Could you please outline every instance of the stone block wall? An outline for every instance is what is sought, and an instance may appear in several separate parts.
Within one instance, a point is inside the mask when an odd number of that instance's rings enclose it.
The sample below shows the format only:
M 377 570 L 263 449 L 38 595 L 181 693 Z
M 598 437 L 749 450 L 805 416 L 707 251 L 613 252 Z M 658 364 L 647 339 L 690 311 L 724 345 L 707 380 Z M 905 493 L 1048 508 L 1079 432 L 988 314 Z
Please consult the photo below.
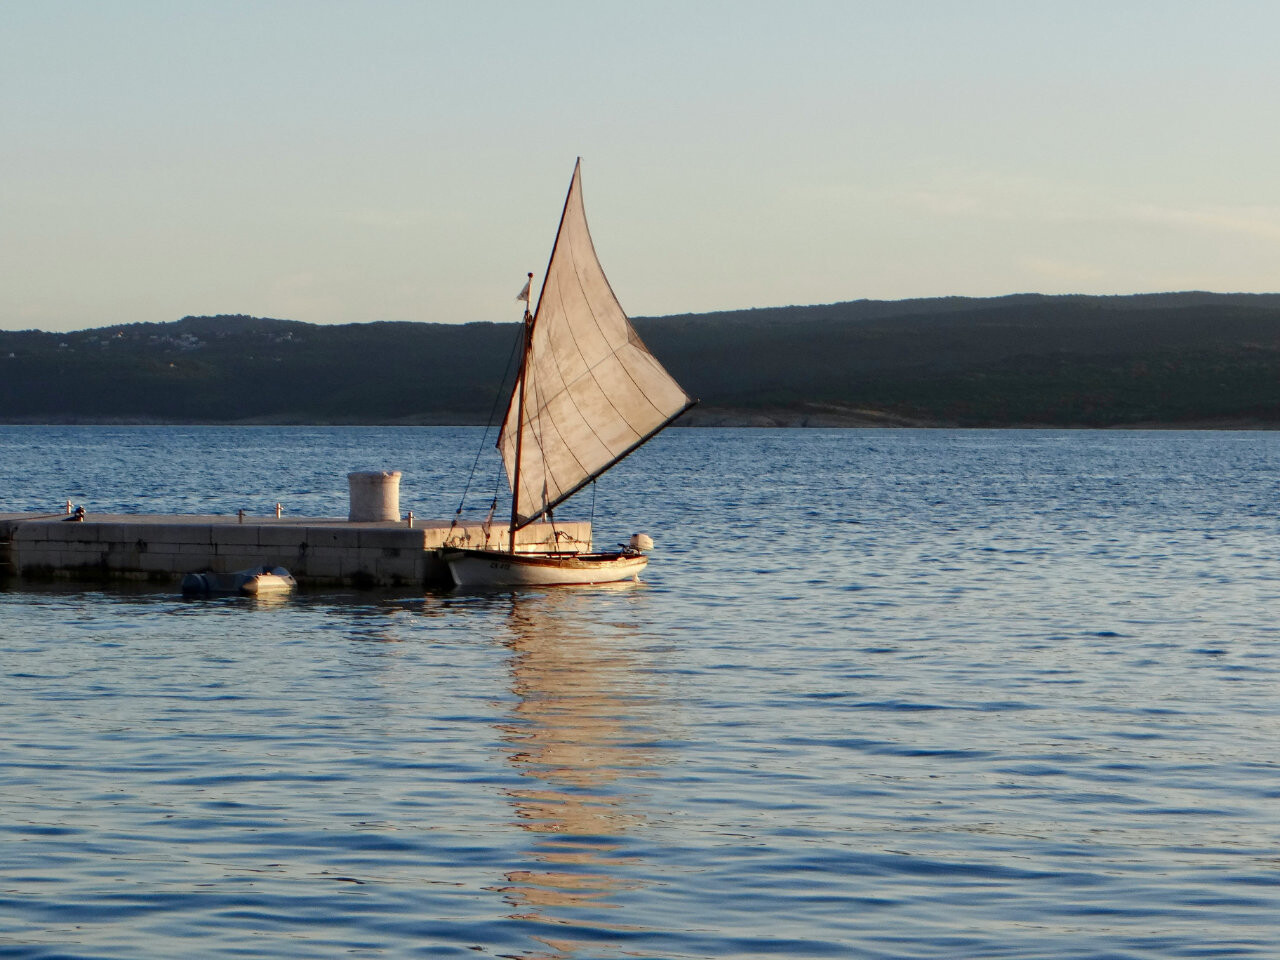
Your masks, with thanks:
M 448 572 L 433 552 L 449 538 L 476 546 L 505 547 L 506 531 L 497 529 L 486 532 L 478 523 L 452 527 L 440 521 L 412 527 L 403 522 L 358 523 L 336 520 L 258 520 L 242 523 L 233 517 L 110 516 L 71 522 L 62 517 L 0 515 L 0 573 L 6 560 L 19 575 L 80 580 L 129 579 L 178 580 L 186 573 L 208 571 L 230 573 L 259 565 L 284 566 L 303 584 L 406 587 L 448 581 Z M 563 524 L 534 524 L 517 533 L 517 549 L 543 549 L 555 544 L 590 544 L 590 523 L 579 522 Z

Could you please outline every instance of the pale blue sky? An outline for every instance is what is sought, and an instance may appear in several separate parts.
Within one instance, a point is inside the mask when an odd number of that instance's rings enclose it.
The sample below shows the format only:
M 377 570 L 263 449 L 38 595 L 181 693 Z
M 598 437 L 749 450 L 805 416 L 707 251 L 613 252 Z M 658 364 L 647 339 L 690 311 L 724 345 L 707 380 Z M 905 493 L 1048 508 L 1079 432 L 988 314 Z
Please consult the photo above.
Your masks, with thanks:
M 623 305 L 632 315 L 956 294 L 1280 290 L 1280 4 L 1271 2 L 956 0 L 733 2 L 529 2 L 0 0 L 0 328 L 78 329 L 120 322 L 173 320 L 187 314 L 244 313 L 316 322 L 513 320 L 524 272 L 543 270 L 575 156 L 583 156 L 584 194 L 597 248 Z

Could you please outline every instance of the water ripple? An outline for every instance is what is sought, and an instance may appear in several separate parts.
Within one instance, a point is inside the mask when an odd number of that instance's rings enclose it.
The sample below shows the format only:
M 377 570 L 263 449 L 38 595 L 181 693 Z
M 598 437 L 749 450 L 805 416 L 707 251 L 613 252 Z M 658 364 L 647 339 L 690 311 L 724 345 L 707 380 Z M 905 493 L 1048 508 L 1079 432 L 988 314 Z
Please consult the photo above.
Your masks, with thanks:
M 1267 958 L 1280 956 L 1280 828 L 1274 814 L 1280 758 L 1280 653 L 1274 554 L 1280 437 L 1274 434 L 671 430 L 601 483 L 596 511 L 602 543 L 648 528 L 660 548 L 640 588 L 509 594 L 304 595 L 276 607 L 232 600 L 193 604 L 155 588 L 14 584 L 0 592 L 0 956 L 43 958 L 255 957 L 764 958 Z M 419 516 L 451 514 L 479 433 L 448 429 L 0 428 L 0 509 L 41 510 L 70 496 L 99 510 L 232 512 L 285 500 L 298 515 L 345 513 L 345 470 L 391 466 L 404 470 L 402 501 Z

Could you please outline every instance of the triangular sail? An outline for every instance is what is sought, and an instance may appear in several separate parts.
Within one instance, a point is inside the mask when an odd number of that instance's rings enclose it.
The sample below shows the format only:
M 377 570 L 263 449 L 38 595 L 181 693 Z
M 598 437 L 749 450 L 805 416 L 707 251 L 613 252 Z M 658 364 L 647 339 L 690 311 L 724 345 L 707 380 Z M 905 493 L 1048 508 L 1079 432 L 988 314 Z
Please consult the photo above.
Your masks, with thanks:
M 645 347 L 617 301 L 599 263 L 589 233 L 582 200 L 579 168 L 576 164 L 558 233 L 531 328 L 521 380 L 515 386 L 498 443 L 515 496 L 514 524 L 517 528 L 537 519 L 646 441 L 692 405 L 691 399 Z M 520 402 L 522 389 L 524 415 L 521 429 Z M 515 466 L 518 445 L 521 463 Z M 517 445 L 518 428 L 524 433 Z

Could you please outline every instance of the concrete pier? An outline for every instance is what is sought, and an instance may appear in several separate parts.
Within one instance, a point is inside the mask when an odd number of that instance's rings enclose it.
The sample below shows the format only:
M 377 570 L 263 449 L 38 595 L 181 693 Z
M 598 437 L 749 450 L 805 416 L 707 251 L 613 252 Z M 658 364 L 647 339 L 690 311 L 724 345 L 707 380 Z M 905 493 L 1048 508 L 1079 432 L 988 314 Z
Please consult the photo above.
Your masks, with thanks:
M 459 524 L 451 530 L 449 521 L 402 521 L 356 522 L 341 519 L 149 515 L 92 515 L 79 522 L 64 515 L 0 514 L 0 572 L 25 578 L 91 581 L 126 579 L 177 583 L 185 573 L 209 571 L 230 573 L 260 565 L 284 566 L 303 586 L 410 587 L 449 583 L 448 572 L 433 552 L 449 538 L 466 538 L 468 546 L 506 548 L 506 527 L 496 523 L 487 535 L 479 523 Z M 545 549 L 555 545 L 585 549 L 592 538 L 590 522 L 535 523 L 517 533 L 517 549 Z

